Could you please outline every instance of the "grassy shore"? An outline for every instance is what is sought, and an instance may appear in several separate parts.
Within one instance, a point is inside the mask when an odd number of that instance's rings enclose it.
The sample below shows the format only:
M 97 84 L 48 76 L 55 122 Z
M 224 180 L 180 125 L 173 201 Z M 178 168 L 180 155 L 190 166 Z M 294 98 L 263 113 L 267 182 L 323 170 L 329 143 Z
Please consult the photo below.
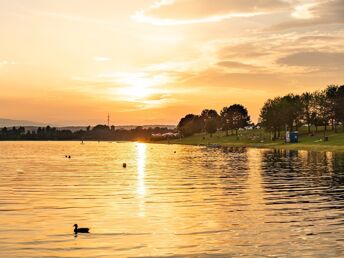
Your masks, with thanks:
M 299 139 L 299 143 L 285 144 L 282 136 L 280 140 L 272 141 L 269 139 L 271 138 L 270 134 L 258 129 L 253 130 L 241 131 L 240 130 L 238 138 L 234 135 L 226 136 L 224 132 L 218 132 L 211 137 L 207 134 L 203 133 L 184 138 L 167 141 L 160 141 L 159 143 L 181 144 L 188 145 L 208 145 L 231 146 L 253 147 L 260 148 L 269 148 L 290 149 L 301 150 L 324 151 L 344 152 L 344 133 L 342 132 L 335 133 L 332 131 L 327 132 L 327 134 L 329 141 L 325 142 L 322 140 L 323 136 L 323 132 L 319 132 L 313 136 L 309 136 L 306 132 L 300 132 Z

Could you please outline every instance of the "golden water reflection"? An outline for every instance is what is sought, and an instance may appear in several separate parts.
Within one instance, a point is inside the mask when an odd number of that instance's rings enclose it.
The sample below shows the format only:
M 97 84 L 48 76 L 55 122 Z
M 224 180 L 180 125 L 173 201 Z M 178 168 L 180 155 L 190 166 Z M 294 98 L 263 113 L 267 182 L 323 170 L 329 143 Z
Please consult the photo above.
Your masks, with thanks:
M 136 150 L 137 170 L 137 194 L 139 198 L 139 216 L 144 216 L 145 214 L 145 207 L 144 198 L 146 193 L 145 178 L 145 174 L 146 154 L 147 156 L 146 151 L 147 147 L 145 143 L 136 143 Z
M 195 257 L 235 257 L 239 255 L 247 257 L 265 256 L 280 257 L 335 257 L 344 252 L 341 242 L 344 234 L 344 154 L 322 153 L 235 148 L 227 149 L 170 145 L 156 145 L 141 143 L 106 143 L 86 142 L 82 145 L 74 142 L 0 142 L 0 257 Z M 91 234 L 73 237 L 73 223 L 91 228 Z M 127 168 L 121 167 L 124 161 L 128 164 Z M 66 159 L 65 154 L 70 154 L 72 158 Z

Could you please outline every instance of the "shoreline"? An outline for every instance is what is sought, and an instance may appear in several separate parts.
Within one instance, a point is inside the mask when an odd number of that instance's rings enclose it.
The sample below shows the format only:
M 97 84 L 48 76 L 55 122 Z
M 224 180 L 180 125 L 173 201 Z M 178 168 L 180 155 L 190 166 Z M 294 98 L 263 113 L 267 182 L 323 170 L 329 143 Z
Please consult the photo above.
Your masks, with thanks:
M 226 136 L 219 134 L 210 137 L 204 134 L 196 135 L 179 139 L 167 140 L 152 142 L 159 144 L 166 144 L 189 145 L 195 146 L 218 147 L 243 147 L 250 148 L 271 149 L 294 150 L 300 150 L 320 152 L 333 152 L 344 153 L 344 144 L 342 144 L 344 137 L 344 133 L 329 134 L 330 142 L 314 141 L 317 137 L 312 138 L 301 134 L 299 143 L 283 143 L 285 142 L 280 140 L 276 141 L 256 142 L 250 142 L 243 140 L 236 140 L 236 137 L 232 136 Z
M 249 148 L 266 149 L 289 150 L 298 150 L 318 152 L 331 152 L 344 153 L 344 146 L 334 146 L 326 145 L 322 146 L 314 145 L 290 144 L 254 144 L 238 143 L 236 144 L 232 143 L 222 144 L 224 143 L 218 144 L 205 144 L 174 142 L 170 142 L 170 143 L 163 141 L 159 141 L 161 142 L 146 142 L 149 143 L 157 144 L 176 145 L 195 146 L 212 147 L 234 147 L 232 148 L 238 147 Z
M 299 150 L 319 152 L 331 152 L 344 153 L 344 145 L 333 145 L 320 143 L 316 144 L 310 144 L 302 142 L 285 144 L 285 143 L 280 141 L 263 143 L 251 142 L 253 143 L 244 142 L 240 141 L 234 142 L 219 142 L 215 141 L 206 143 L 198 141 L 190 141 L 189 137 L 185 138 L 171 140 L 153 141 L 140 141 L 134 140 L 130 141 L 110 140 L 84 140 L 84 143 L 91 142 L 106 142 L 113 143 L 138 142 L 152 144 L 178 145 L 194 146 L 212 147 L 214 148 L 219 147 L 237 147 L 250 148 L 267 149 L 290 150 Z M 0 143 L 3 142 L 78 142 L 82 142 L 79 140 L 1 140 Z

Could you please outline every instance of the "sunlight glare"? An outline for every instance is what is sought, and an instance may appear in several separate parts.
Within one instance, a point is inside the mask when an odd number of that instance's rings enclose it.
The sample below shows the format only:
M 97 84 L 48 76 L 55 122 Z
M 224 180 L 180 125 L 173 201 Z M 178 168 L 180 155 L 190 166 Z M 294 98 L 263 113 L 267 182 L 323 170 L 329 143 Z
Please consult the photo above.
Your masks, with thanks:
M 145 171 L 146 151 L 146 144 L 142 143 L 137 143 L 136 147 L 137 149 L 137 179 L 138 183 L 137 188 L 137 192 L 139 196 L 144 196 L 145 194 Z
M 145 216 L 145 208 L 144 197 L 146 192 L 145 185 L 145 173 L 146 153 L 146 144 L 142 143 L 138 143 L 136 144 L 137 156 L 137 194 L 139 198 L 139 210 L 138 214 L 141 218 Z
M 164 93 L 164 90 L 161 89 L 162 86 L 170 81 L 168 77 L 164 75 L 158 75 L 150 74 L 143 72 L 137 72 L 133 73 L 118 73 L 114 75 L 115 81 L 117 83 L 123 84 L 123 87 L 111 89 L 111 94 L 114 95 L 118 94 L 124 99 L 128 101 L 142 101 L 146 99 L 155 94 Z

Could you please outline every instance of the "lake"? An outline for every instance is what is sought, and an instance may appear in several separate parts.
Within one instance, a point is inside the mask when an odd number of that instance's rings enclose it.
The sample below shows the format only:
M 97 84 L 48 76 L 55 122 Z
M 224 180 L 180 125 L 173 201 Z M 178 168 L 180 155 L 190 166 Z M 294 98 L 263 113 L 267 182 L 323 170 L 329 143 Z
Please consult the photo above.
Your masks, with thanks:
M 142 143 L 74 142 L 0 142 L 0 257 L 225 257 L 344 257 L 344 154 L 327 152 L 287 151 L 246 148 L 212 148 L 192 146 L 146 144 Z M 74 235 L 72 225 L 76 223 L 83 227 L 90 227 L 91 233 Z M 122 167 L 123 162 L 127 162 L 127 168 Z M 71 160 L 64 156 L 71 155 Z

